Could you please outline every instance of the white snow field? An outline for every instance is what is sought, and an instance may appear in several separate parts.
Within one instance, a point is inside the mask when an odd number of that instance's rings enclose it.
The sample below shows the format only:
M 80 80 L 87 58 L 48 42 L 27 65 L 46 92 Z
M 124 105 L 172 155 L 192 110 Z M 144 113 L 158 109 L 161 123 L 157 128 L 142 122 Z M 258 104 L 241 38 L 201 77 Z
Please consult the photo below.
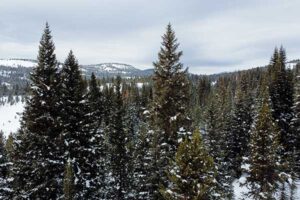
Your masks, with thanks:
M 0 66 L 13 67 L 17 68 L 18 67 L 32 67 L 36 66 L 37 62 L 33 60 L 17 59 L 0 59 Z
M 21 113 L 23 112 L 25 103 L 23 103 L 20 101 L 16 103 L 15 102 L 12 106 L 10 103 L 5 103 L 4 105 L 0 104 L 0 130 L 3 131 L 5 137 L 6 137 L 11 133 L 15 133 L 18 129 L 20 126 L 20 121 Z M 5 101 L 7 100 L 6 96 L 5 98 L 1 98 L 1 100 Z

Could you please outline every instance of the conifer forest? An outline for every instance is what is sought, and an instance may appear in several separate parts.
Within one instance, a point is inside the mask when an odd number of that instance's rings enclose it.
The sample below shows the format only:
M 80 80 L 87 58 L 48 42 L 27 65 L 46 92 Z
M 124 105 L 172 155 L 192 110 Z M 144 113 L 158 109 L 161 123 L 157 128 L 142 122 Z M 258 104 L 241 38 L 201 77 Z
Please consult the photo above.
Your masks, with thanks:
M 161 28 L 161 43 L 152 66 L 151 75 L 127 77 L 121 74 L 106 76 L 93 73 L 87 74 L 76 55 L 76 51 L 65 52 L 66 59 L 60 62 L 56 56 L 55 29 L 47 23 L 42 31 L 38 47 L 36 64 L 28 75 L 28 80 L 15 78 L 13 88 L 0 83 L 0 105 L 3 98 L 12 104 L 23 101 L 24 110 L 20 115 L 20 126 L 16 132 L 6 133 L 0 130 L 0 200 L 54 200 L 58 199 L 71 200 L 235 200 L 300 200 L 300 61 L 295 59 L 293 67 L 288 66 L 287 52 L 284 46 L 277 46 L 269 51 L 269 63 L 265 66 L 248 69 L 209 75 L 192 74 L 183 62 L 182 43 L 177 36 L 176 25 L 171 23 Z

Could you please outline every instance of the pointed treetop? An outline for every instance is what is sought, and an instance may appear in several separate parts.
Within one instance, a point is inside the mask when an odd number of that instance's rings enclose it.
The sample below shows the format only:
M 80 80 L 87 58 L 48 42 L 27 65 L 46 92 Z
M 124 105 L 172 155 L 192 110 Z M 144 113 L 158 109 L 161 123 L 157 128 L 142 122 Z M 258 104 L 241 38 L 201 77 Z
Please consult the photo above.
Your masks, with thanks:
M 45 26 L 46 29 L 49 29 L 50 27 L 48 21 L 46 21 Z
M 280 60 L 282 65 L 284 66 L 286 61 L 286 52 L 285 48 L 282 47 L 284 46 L 281 46 L 279 52 Z
M 76 67 L 74 68 L 79 69 L 79 66 L 78 61 L 75 56 L 72 50 L 70 50 L 66 60 L 65 59 L 64 65 L 69 66 Z
M 183 66 L 183 65 L 180 61 L 180 57 L 183 55 L 182 51 L 178 51 L 179 44 L 176 37 L 175 32 L 173 29 L 171 24 L 169 23 L 166 28 L 166 31 L 162 37 L 162 41 L 160 49 L 160 51 L 158 54 L 158 61 L 153 63 L 155 67 L 155 71 L 161 74 L 167 74 L 172 73 L 172 71 L 178 72 L 182 70 Z
M 271 58 L 270 65 L 274 65 L 279 58 L 279 52 L 277 46 L 276 46 L 274 50 L 274 52 Z
M 56 56 L 54 52 L 55 50 L 55 45 L 52 38 L 51 31 L 47 22 L 42 36 L 40 41 L 39 48 L 38 61 L 38 65 L 41 67 L 45 67 L 56 68 L 57 63 L 56 58 Z
M 42 36 L 42 40 L 41 41 L 43 41 L 43 39 L 50 38 L 48 39 L 52 39 L 50 27 L 48 23 L 47 21 L 44 29 L 44 34 Z

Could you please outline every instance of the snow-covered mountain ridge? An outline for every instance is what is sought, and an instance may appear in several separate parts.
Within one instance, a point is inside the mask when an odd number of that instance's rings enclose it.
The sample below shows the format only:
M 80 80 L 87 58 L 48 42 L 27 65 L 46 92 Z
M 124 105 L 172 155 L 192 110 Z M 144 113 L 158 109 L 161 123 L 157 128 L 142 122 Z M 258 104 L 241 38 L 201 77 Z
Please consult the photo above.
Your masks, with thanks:
M 0 59 L 0 66 L 9 67 L 17 68 L 20 67 L 31 68 L 35 66 L 36 66 L 37 62 L 36 60 L 28 59 Z
M 91 64 L 87 65 L 81 65 L 82 72 L 87 75 L 90 75 L 93 71 L 96 75 L 101 76 L 114 76 L 118 74 L 123 75 L 132 76 L 147 75 L 148 70 L 141 70 L 133 66 L 128 64 L 119 63 L 115 63 L 110 63 Z M 0 67 L 15 68 L 29 68 L 29 69 L 34 67 L 37 65 L 37 61 L 32 59 L 0 59 Z
M 119 63 L 101 63 L 101 64 L 83 65 L 82 68 L 96 69 L 104 71 L 113 72 L 124 72 L 122 73 L 129 71 L 140 71 L 140 70 L 136 68 L 131 65 Z

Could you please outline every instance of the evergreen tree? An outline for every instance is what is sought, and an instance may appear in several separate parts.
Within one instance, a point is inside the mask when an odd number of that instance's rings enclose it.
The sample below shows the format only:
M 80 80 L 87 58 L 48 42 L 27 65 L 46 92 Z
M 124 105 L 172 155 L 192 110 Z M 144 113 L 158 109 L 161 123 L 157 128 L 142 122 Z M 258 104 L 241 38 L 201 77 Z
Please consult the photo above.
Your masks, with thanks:
M 208 76 L 204 76 L 200 78 L 197 89 L 198 94 L 199 102 L 200 107 L 203 108 L 206 106 L 210 91 L 211 91 L 211 84 L 209 80 Z
M 101 198 L 105 198 L 107 187 L 106 189 L 106 185 L 105 174 L 108 173 L 107 168 L 107 155 L 108 151 L 107 146 L 105 143 L 105 137 L 104 133 L 103 128 L 105 128 L 103 124 L 104 112 L 104 97 L 100 89 L 95 76 L 94 73 L 92 73 L 89 85 L 89 89 L 86 97 L 87 101 L 86 102 L 88 109 L 88 113 L 85 118 L 88 118 L 88 129 L 91 135 L 90 142 L 93 147 L 94 155 L 94 159 L 97 160 L 97 166 L 98 170 L 97 174 L 98 178 L 96 179 L 97 185 L 99 195 L 97 197 Z
M 70 159 L 74 168 L 74 173 L 76 178 L 74 199 L 92 198 L 96 191 L 98 182 L 97 179 L 98 170 L 97 161 L 95 158 L 95 150 L 94 135 L 89 129 L 88 119 L 85 117 L 90 113 L 85 102 L 84 86 L 79 68 L 79 65 L 72 51 L 71 50 L 63 66 L 61 74 L 62 74 L 62 98 L 61 102 L 62 110 L 62 118 L 63 130 L 62 135 L 64 139 L 65 149 L 65 162 Z
M 204 133 L 205 144 L 207 145 L 209 154 L 213 157 L 214 161 L 217 171 L 216 182 L 217 180 L 216 196 L 210 198 L 217 199 L 221 197 L 224 198 L 230 198 L 232 194 L 230 173 L 229 169 L 230 165 L 226 160 L 227 156 L 227 139 L 224 133 L 224 126 L 222 123 L 223 118 L 220 114 L 220 108 L 218 102 L 218 98 L 214 92 L 209 99 L 210 102 L 207 109 L 205 113 L 205 135 Z
M 126 133 L 124 129 L 124 123 L 123 125 L 124 115 L 124 108 L 122 96 L 121 91 L 121 78 L 118 76 L 116 80 L 115 88 L 115 92 L 110 115 L 110 121 L 108 126 L 108 130 L 110 149 L 109 151 L 110 155 L 110 166 L 111 174 L 112 178 L 111 178 L 109 199 L 113 199 L 120 200 L 127 199 L 129 194 L 128 189 L 129 180 L 128 173 L 128 161 L 126 145 Z
M 187 80 L 187 70 L 183 70 L 183 65 L 180 61 L 180 57 L 182 56 L 182 51 L 177 51 L 179 44 L 175 36 L 175 33 L 170 24 L 167 27 L 166 32 L 162 38 L 163 39 L 162 46 L 158 55 L 158 61 L 154 63 L 154 73 L 153 77 L 154 85 L 153 101 L 151 113 L 152 128 L 155 132 L 155 135 L 152 139 L 153 151 L 154 155 L 153 166 L 153 179 L 152 181 L 153 187 L 152 191 L 157 195 L 154 199 L 159 198 L 159 185 L 163 184 L 167 187 L 167 178 L 165 172 L 169 162 L 168 160 L 174 157 L 178 144 L 178 140 L 182 137 L 181 133 L 184 134 L 188 133 L 191 124 L 190 120 L 187 116 L 189 95 L 189 84 Z
M 213 159 L 208 153 L 205 148 L 199 131 L 196 131 L 193 135 L 192 140 L 186 139 L 180 144 L 176 153 L 175 161 L 172 164 L 168 174 L 169 179 L 171 183 L 168 187 L 161 190 L 164 199 L 170 199 L 195 200 L 210 199 L 210 197 L 214 195 L 215 179 L 216 172 L 215 169 Z
M 295 75 L 296 78 L 294 87 L 295 89 L 294 95 L 293 118 L 291 121 L 291 130 L 290 145 L 292 148 L 291 162 L 293 170 L 297 172 L 298 173 L 298 177 L 300 177 L 300 65 L 299 62 L 296 66 Z
M 251 96 L 249 92 L 247 92 L 247 83 L 245 80 L 245 75 L 243 75 L 238 86 L 235 99 L 235 103 L 233 111 L 233 115 L 231 125 L 231 130 L 228 137 L 228 146 L 229 150 L 228 155 L 230 162 L 230 164 L 233 169 L 235 177 L 239 177 L 241 174 L 241 166 L 244 156 L 248 156 L 249 151 L 248 146 L 250 139 L 249 133 L 251 128 L 252 122 L 252 103 Z
M 181 126 L 188 131 L 189 120 L 186 115 L 188 109 L 189 87 L 187 76 L 187 70 L 183 70 L 183 65 L 180 63 L 181 51 L 177 52 L 178 45 L 175 33 L 170 24 L 167 26 L 167 30 L 163 38 L 162 46 L 158 55 L 159 59 L 158 61 L 154 63 L 155 68 L 153 77 L 154 83 L 154 102 L 153 109 L 154 111 L 153 116 L 155 125 L 164 132 L 163 134 L 165 139 L 172 146 L 176 145 L 178 137 L 177 132 Z
M 87 102 L 89 109 L 89 117 L 92 119 L 90 123 L 93 123 L 92 128 L 93 126 L 92 131 L 97 132 L 101 127 L 103 121 L 104 109 L 104 100 L 102 92 L 101 92 L 95 76 L 93 72 L 89 83 L 89 90 L 87 94 Z
M 250 134 L 251 139 L 250 142 L 250 155 L 249 162 L 250 166 L 248 171 L 249 175 L 246 182 L 250 190 L 247 196 L 256 199 L 273 199 L 275 191 L 278 187 L 278 183 L 280 180 L 279 169 L 280 169 L 278 152 L 279 146 L 279 136 L 277 128 L 274 122 L 272 117 L 269 97 L 268 93 L 265 89 L 262 103 Z
M 13 161 L 14 158 L 13 157 L 15 149 L 14 139 L 15 135 L 11 134 L 9 134 L 6 140 L 5 147 L 7 154 L 8 160 Z
M 135 199 L 141 200 L 148 199 L 152 199 L 152 197 L 150 191 L 150 185 L 149 178 L 151 174 L 151 155 L 150 150 L 151 146 L 150 139 L 151 135 L 148 130 L 149 130 L 149 126 L 145 123 L 143 124 L 142 124 L 137 135 L 137 139 L 136 143 L 134 159 L 134 174 L 133 174 L 135 193 L 136 193 L 136 197 Z
M 73 200 L 75 195 L 75 190 L 74 183 L 75 181 L 73 167 L 70 161 L 68 161 L 65 168 L 64 179 L 64 185 L 63 183 L 64 189 L 64 199 L 67 200 Z
M 103 89 L 103 121 L 106 127 L 107 126 L 108 126 L 110 122 L 110 114 L 112 111 L 113 106 L 114 92 L 114 87 L 108 87 L 108 85 L 105 85 Z
M 287 70 L 285 66 L 286 60 L 286 55 L 285 51 L 282 46 L 278 52 L 277 47 L 274 51 L 274 53 L 270 63 L 269 69 L 270 81 L 269 86 L 269 90 L 271 102 L 272 115 L 278 125 L 280 129 L 280 143 L 284 148 L 286 154 L 291 151 L 289 143 L 289 126 L 292 116 L 293 92 L 293 88 L 292 81 Z
M 39 49 L 38 62 L 31 75 L 31 81 L 30 96 L 26 104 L 21 123 L 21 128 L 18 134 L 16 142 L 16 157 L 19 158 L 14 160 L 13 177 L 14 175 L 14 194 L 16 198 L 21 197 L 25 199 L 58 199 L 62 194 L 62 184 L 64 164 L 63 159 L 63 143 L 61 135 L 61 122 L 60 117 L 61 113 L 60 100 L 61 85 L 58 70 L 58 66 L 54 52 L 55 49 L 50 30 L 47 23 L 40 44 Z
M 0 130 L 0 199 L 2 199 L 6 200 L 10 199 L 10 194 L 11 196 L 12 191 L 10 183 L 10 175 L 9 177 L 10 164 L 8 159 L 7 152 L 5 148 L 5 143 L 2 130 L 1 132 Z
M 143 84 L 141 91 L 141 109 L 142 111 L 146 110 L 149 104 L 152 99 L 151 94 L 152 86 L 147 85 Z

